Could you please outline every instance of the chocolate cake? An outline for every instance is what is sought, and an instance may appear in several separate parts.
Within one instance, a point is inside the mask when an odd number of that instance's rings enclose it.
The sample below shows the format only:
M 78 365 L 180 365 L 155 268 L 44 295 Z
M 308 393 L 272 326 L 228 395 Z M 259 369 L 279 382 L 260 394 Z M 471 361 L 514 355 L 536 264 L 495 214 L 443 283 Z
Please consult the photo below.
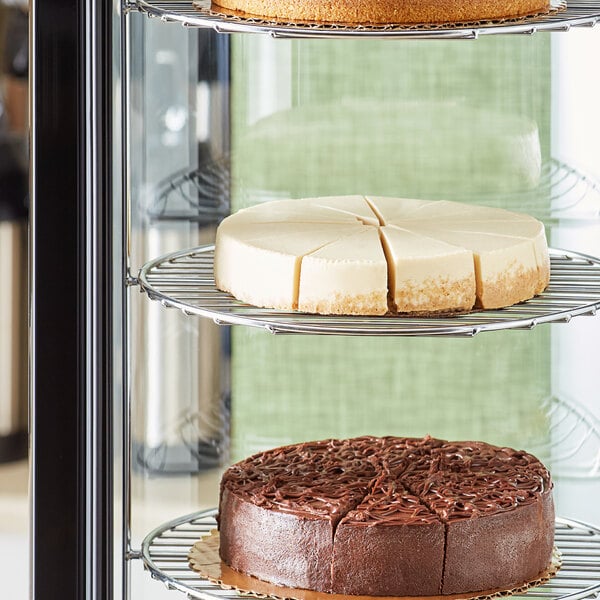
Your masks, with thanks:
M 345 440 L 328 440 L 287 446 L 257 454 L 230 467 L 223 475 L 218 519 L 221 560 L 238 571 L 278 585 L 351 595 L 397 596 L 430 596 L 512 589 L 541 576 L 551 564 L 554 530 L 554 513 L 551 476 L 541 462 L 529 453 L 478 442 L 448 442 L 431 438 L 363 437 Z

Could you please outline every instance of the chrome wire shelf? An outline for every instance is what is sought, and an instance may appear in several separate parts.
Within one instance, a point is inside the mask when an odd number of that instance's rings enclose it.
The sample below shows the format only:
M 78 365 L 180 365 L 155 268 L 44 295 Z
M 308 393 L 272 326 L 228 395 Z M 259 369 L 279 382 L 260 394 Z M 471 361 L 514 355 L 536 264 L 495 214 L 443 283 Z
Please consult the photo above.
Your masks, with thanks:
M 600 217 L 600 182 L 573 167 L 556 159 L 552 158 L 543 163 L 538 184 L 532 189 L 502 193 L 492 192 L 463 193 L 458 200 L 502 208 L 518 206 L 520 211 L 525 212 L 547 223 L 557 219 L 591 219 Z M 230 156 L 221 156 L 192 170 L 188 169 L 173 174 L 159 183 L 155 191 L 148 212 L 151 219 L 160 221 L 171 220 L 182 220 L 218 223 L 229 214 L 230 188 L 244 189 L 244 182 L 238 181 L 232 184 Z M 285 191 L 282 197 L 287 197 Z
M 138 282 L 150 299 L 159 301 L 166 307 L 178 308 L 186 313 L 211 318 L 219 325 L 243 325 L 263 328 L 273 334 L 286 333 L 359 336 L 364 335 L 409 336 L 448 336 L 471 337 L 483 331 L 514 329 L 530 329 L 542 323 L 570 321 L 574 316 L 595 315 L 600 307 L 600 259 L 572 252 L 551 249 L 551 283 L 544 293 L 526 302 L 502 309 L 475 312 L 447 317 L 428 318 L 393 316 L 364 317 L 326 316 L 258 308 L 241 302 L 215 287 L 213 271 L 214 246 L 203 246 L 166 255 L 146 264 L 140 271 Z
M 518 206 L 520 211 L 527 213 L 547 223 L 560 219 L 592 219 L 600 217 L 600 184 L 596 180 L 568 164 L 553 158 L 543 163 L 538 184 L 535 188 L 507 193 L 472 194 L 470 199 L 473 203 L 504 208 L 511 206 Z M 459 199 L 464 201 L 470 196 L 464 195 Z
M 147 212 L 152 221 L 184 221 L 216 224 L 229 214 L 230 183 L 231 175 L 229 156 L 222 156 L 217 159 L 206 161 L 194 170 L 185 169 L 171 175 L 160 182 L 157 186 Z
M 406 38 L 421 39 L 425 38 L 466 39 L 474 39 L 482 35 L 511 33 L 520 34 L 531 34 L 541 31 L 567 31 L 573 27 L 582 26 L 595 26 L 600 20 L 600 0 L 568 0 L 566 9 L 546 15 L 502 22 L 483 22 L 472 25 L 439 27 L 435 29 L 419 27 L 410 28 L 399 26 L 367 27 L 363 26 L 355 27 L 324 25 L 279 24 L 257 19 L 246 19 L 216 14 L 210 11 L 211 4 L 210 0 L 200 0 L 196 3 L 200 9 L 196 8 L 191 0 L 130 0 L 126 7 L 130 9 L 136 9 L 152 17 L 158 17 L 165 21 L 175 21 L 187 26 L 211 28 L 218 32 L 231 33 L 259 33 L 278 38 L 343 38 L 347 37 L 390 38 Z
M 230 590 L 225 590 L 201 577 L 188 566 L 188 553 L 194 543 L 201 537 L 208 535 L 216 526 L 215 515 L 217 510 L 206 510 L 173 520 L 155 529 L 143 541 L 141 555 L 145 567 L 155 579 L 163 582 L 168 588 L 186 593 L 189 598 L 208 600 L 216 597 L 231 600 L 247 597 Z M 529 590 L 526 595 L 516 595 L 511 598 L 520 599 L 542 598 L 552 600 L 571 600 L 592 599 L 600 597 L 600 529 L 577 521 L 557 518 L 555 529 L 556 544 L 562 555 L 562 567 L 556 576 L 545 584 Z
M 529 440 L 524 446 L 549 467 L 554 477 L 577 478 L 600 478 L 600 422 L 594 414 L 575 400 L 568 398 L 551 396 L 542 403 L 541 409 L 548 423 L 548 430 L 544 440 Z

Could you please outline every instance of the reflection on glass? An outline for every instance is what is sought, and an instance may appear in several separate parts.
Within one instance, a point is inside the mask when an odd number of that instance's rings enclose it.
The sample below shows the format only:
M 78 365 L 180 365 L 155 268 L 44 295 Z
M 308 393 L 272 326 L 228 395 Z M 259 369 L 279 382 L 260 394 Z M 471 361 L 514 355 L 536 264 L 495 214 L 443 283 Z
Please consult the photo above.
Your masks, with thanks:
M 232 204 L 235 209 L 273 198 L 365 193 L 426 198 L 444 198 L 520 209 L 520 195 L 537 188 L 549 150 L 550 88 L 548 77 L 550 61 L 549 37 L 513 39 L 499 37 L 481 40 L 476 44 L 447 42 L 281 41 L 239 36 L 233 39 L 232 106 Z M 232 377 L 232 416 L 233 458 L 237 458 L 266 447 L 299 440 L 368 434 L 424 435 L 451 438 L 474 438 L 521 447 L 544 445 L 547 434 L 547 416 L 541 405 L 550 395 L 548 329 L 528 334 L 496 333 L 473 340 L 393 339 L 274 338 L 259 332 L 238 329 L 233 332 Z M 542 205 L 550 202 L 546 189 L 536 201 Z

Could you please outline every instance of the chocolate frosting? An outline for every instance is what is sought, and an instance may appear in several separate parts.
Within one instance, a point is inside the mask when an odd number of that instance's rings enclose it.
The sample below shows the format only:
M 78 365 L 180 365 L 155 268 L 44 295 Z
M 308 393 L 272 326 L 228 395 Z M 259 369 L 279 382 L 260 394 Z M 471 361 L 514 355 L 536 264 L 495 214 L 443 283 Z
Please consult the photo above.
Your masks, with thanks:
M 362 503 L 354 510 L 349 512 L 342 522 L 368 526 L 379 525 L 399 525 L 428 524 L 440 521 L 437 515 L 419 499 L 394 480 L 387 478 L 383 481 L 378 481 L 375 491 L 365 497 Z
M 361 501 L 368 492 L 370 483 L 377 476 L 377 460 L 373 458 L 378 438 L 356 438 L 352 444 L 349 440 L 327 440 L 320 442 L 313 442 L 279 448 L 253 456 L 231 467 L 223 476 L 222 485 L 227 487 L 241 497 L 259 506 L 283 512 L 338 519 Z
M 448 442 L 428 437 L 423 438 L 367 437 L 345 440 L 327 440 L 282 447 L 255 455 L 234 465 L 224 474 L 222 485 L 242 498 L 258 506 L 282 512 L 328 519 L 336 521 L 345 516 L 345 522 L 368 525 L 404 524 L 415 525 L 440 521 L 445 523 L 504 512 L 536 502 L 541 494 L 552 486 L 549 473 L 538 459 L 524 451 L 490 445 L 483 442 Z

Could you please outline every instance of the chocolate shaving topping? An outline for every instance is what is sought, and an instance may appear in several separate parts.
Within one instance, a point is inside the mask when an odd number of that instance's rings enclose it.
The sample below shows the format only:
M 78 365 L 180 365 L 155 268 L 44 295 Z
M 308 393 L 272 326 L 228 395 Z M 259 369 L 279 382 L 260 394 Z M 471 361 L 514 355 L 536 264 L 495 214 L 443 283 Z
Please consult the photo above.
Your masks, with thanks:
M 448 442 L 431 438 L 362 437 L 346 440 L 327 440 L 282 447 L 255 455 L 230 467 L 223 476 L 222 485 L 246 500 L 268 509 L 321 518 L 339 519 L 344 515 L 344 522 L 366 526 L 396 524 L 415 525 L 459 520 L 509 511 L 533 502 L 552 486 L 550 474 L 539 460 L 527 452 L 494 446 L 481 442 Z

